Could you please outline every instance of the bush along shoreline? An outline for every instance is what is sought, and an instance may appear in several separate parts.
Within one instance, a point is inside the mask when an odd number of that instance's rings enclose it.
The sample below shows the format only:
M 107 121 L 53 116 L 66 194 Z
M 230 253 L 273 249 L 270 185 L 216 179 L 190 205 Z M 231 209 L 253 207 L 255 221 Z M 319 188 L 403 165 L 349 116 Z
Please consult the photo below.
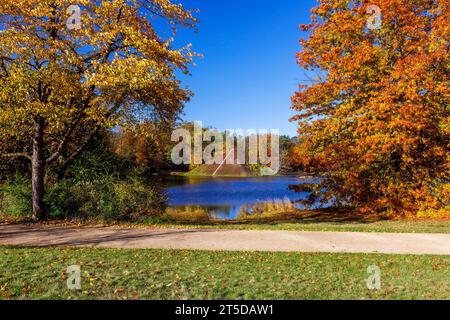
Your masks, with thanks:
M 123 180 L 110 176 L 104 176 L 94 181 L 85 181 L 67 180 L 47 185 L 47 192 L 45 196 L 45 207 L 49 220 L 79 219 L 83 220 L 96 219 L 107 221 L 137 221 L 144 217 L 161 215 L 167 207 L 167 196 L 162 188 L 155 183 L 151 183 L 142 179 L 134 177 Z M 3 215 L 14 218 L 25 218 L 29 216 L 32 210 L 31 199 L 31 187 L 28 181 L 22 179 L 13 183 L 7 183 L 0 185 L 0 211 Z

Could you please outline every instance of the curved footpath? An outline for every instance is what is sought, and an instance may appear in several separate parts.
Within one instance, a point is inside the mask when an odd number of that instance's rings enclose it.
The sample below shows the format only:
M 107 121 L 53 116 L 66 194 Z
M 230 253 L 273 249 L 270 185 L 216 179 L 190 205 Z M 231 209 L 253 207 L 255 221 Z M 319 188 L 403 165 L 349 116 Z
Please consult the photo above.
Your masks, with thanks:
M 215 250 L 234 251 L 265 251 L 298 252 L 362 253 L 411 254 L 425 254 L 450 255 L 450 234 L 399 234 L 377 233 L 335 232 L 309 232 L 242 230 L 156 229 L 123 229 L 112 227 L 103 228 L 24 225 L 6 225 L 0 225 L 0 245 L 43 247 L 57 246 L 64 247 L 134 248 L 171 249 Z

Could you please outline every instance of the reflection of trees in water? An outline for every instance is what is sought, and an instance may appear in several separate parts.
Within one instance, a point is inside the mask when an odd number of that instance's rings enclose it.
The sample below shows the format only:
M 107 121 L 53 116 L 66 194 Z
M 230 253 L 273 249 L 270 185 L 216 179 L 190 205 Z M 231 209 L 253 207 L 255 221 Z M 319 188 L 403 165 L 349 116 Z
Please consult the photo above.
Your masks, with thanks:
M 189 185 L 194 185 L 203 183 L 208 180 L 206 179 L 208 178 L 195 177 L 179 176 L 171 175 L 168 175 L 164 176 L 159 176 L 160 183 L 161 183 L 167 188 L 180 186 Z
M 297 186 L 316 182 L 317 178 L 301 174 L 283 176 L 242 178 L 230 177 L 194 177 L 168 176 L 164 177 L 163 182 L 168 191 L 169 197 L 169 206 L 174 209 L 179 208 L 188 208 L 187 212 L 197 209 L 208 213 L 211 218 L 224 219 L 233 219 L 237 217 L 245 207 L 252 207 L 259 203 L 265 203 L 268 208 L 274 207 L 275 209 L 279 207 L 278 203 L 282 200 L 288 199 L 297 209 L 305 209 L 305 204 L 301 202 L 308 199 L 310 192 L 304 192 L 307 190 L 298 190 Z

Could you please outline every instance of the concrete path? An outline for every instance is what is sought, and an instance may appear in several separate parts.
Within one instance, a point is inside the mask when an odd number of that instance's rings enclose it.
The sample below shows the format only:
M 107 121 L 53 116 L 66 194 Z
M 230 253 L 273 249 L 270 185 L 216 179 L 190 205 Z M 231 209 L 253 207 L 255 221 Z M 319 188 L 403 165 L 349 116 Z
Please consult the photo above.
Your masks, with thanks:
M 256 231 L 220 230 L 154 229 L 84 228 L 53 226 L 0 225 L 0 245 L 8 245 L 42 247 L 57 246 L 119 248 L 189 249 L 237 251 L 269 251 L 292 252 L 374 253 L 399 254 L 427 254 L 450 255 L 450 234 L 397 234 L 375 233 L 331 232 Z

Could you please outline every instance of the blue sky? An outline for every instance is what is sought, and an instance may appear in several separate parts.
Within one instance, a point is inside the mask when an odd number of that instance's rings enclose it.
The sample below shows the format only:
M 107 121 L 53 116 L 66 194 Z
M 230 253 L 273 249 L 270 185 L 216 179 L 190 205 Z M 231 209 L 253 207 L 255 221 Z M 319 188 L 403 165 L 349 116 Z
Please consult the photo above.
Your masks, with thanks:
M 315 5 L 316 0 L 283 0 L 279 1 L 267 0 L 179 0 L 188 8 L 197 8 L 201 10 L 197 16 L 200 20 L 198 33 L 187 31 L 180 32 L 176 43 L 192 43 L 194 51 L 203 54 L 204 58 L 196 60 L 197 66 L 193 68 L 190 77 L 181 77 L 183 81 L 196 95 L 186 107 L 184 119 L 190 121 L 202 121 L 205 126 L 212 126 L 222 130 L 239 128 L 246 129 L 280 129 L 282 134 L 296 135 L 296 125 L 287 121 L 294 114 L 290 107 L 290 99 L 301 80 L 305 79 L 304 72 L 295 62 L 295 53 L 300 50 L 299 39 L 304 35 L 299 28 L 299 24 L 309 22 L 310 9 Z

